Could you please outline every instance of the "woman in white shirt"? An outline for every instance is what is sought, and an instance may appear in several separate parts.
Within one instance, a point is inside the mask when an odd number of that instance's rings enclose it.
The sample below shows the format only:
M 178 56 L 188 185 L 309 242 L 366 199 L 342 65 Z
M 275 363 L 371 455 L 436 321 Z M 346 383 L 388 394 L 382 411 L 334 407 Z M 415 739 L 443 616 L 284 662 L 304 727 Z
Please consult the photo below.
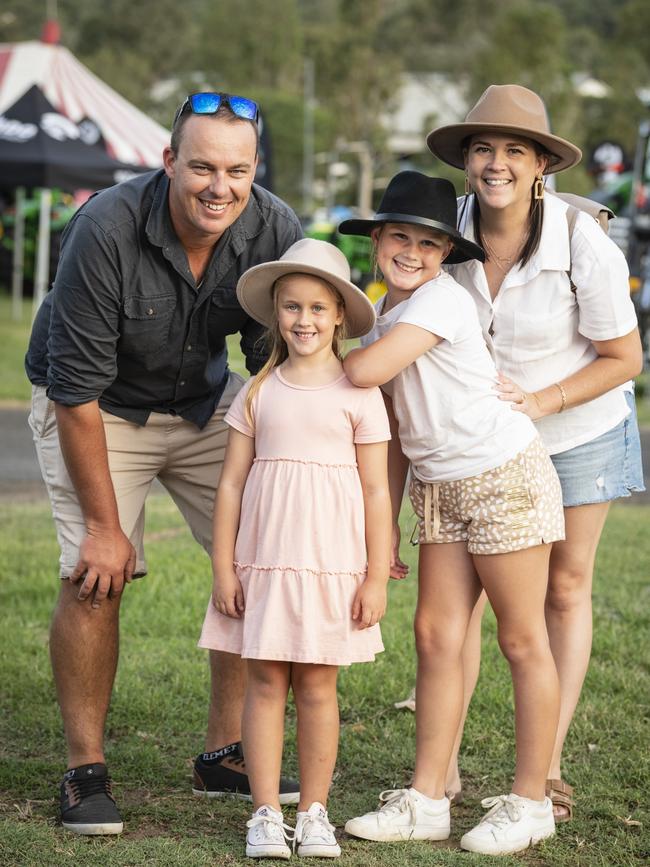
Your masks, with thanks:
M 518 85 L 489 86 L 463 123 L 436 128 L 426 139 L 431 151 L 444 162 L 466 170 L 466 195 L 458 224 L 465 237 L 483 246 L 488 256 L 484 264 L 474 260 L 452 267 L 453 277 L 470 291 L 476 303 L 482 327 L 500 373 L 498 387 L 504 400 L 532 418 L 553 460 L 562 485 L 567 540 L 553 544 L 547 598 L 547 627 L 561 687 L 560 721 L 546 789 L 555 806 L 556 822 L 571 819 L 573 804 L 571 787 L 563 781 L 560 767 L 563 744 L 581 691 L 591 652 L 591 584 L 596 551 L 611 500 L 644 488 L 633 392 L 629 380 L 641 371 L 642 355 L 634 309 L 629 296 L 628 271 L 622 254 L 593 219 L 581 211 L 570 230 L 566 203 L 544 190 L 544 175 L 571 167 L 582 158 L 576 146 L 550 133 L 544 104 L 538 95 Z

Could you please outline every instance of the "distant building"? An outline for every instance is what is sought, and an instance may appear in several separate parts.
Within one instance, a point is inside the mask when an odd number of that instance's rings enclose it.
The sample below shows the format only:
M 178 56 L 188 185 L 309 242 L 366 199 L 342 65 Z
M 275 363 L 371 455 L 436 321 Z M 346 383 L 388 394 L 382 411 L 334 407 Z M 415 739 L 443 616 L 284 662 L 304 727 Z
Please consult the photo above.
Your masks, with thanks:
M 395 101 L 397 107 L 394 112 L 387 113 L 382 120 L 388 133 L 388 149 L 396 155 L 407 155 L 426 151 L 425 136 L 434 126 L 457 122 L 465 116 L 468 107 L 464 83 L 453 81 L 446 75 L 439 73 L 405 73 L 402 79 L 402 86 Z

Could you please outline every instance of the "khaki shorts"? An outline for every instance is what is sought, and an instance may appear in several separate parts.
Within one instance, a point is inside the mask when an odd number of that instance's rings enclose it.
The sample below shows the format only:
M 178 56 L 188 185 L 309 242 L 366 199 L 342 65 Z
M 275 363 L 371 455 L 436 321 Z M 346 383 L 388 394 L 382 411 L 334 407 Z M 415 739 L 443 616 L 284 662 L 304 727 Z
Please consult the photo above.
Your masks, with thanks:
M 493 554 L 510 552 L 564 539 L 564 521 L 561 488 L 553 465 L 540 439 L 536 437 L 529 446 L 505 464 L 476 476 L 461 480 L 429 484 L 412 477 L 409 494 L 418 522 L 413 534 L 419 543 L 467 542 L 468 552 L 474 554 Z
M 116 497 L 121 527 L 135 548 L 137 557 L 135 575 L 142 576 L 147 572 L 143 541 L 146 498 L 154 479 L 158 478 L 174 500 L 196 539 L 210 555 L 211 550 L 214 497 L 224 458 L 228 429 L 223 419 L 230 404 L 243 383 L 241 376 L 231 373 L 227 388 L 212 418 L 203 430 L 178 416 L 153 412 L 144 427 L 102 411 L 108 452 L 108 461 Z M 53 401 L 48 400 L 44 387 L 34 386 L 32 392 L 32 410 L 29 418 L 41 470 L 50 498 L 60 550 L 60 576 L 67 579 L 78 562 L 80 546 L 86 534 L 86 526 L 76 493 L 67 471 L 60 449 Z

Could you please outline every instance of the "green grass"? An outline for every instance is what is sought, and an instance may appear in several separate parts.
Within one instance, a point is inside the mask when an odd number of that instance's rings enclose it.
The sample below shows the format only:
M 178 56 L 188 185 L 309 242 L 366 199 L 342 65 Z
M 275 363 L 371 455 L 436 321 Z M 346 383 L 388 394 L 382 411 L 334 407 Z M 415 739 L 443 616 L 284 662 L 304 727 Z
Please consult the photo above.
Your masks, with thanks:
M 636 379 L 636 401 L 638 420 L 640 427 L 650 427 L 650 371 L 645 371 Z
M 12 316 L 12 301 L 9 295 L 0 292 L 0 401 L 29 401 L 31 393 L 31 387 L 24 372 L 23 361 L 31 330 L 31 303 L 24 301 L 22 307 L 22 315 L 20 321 L 13 321 Z
M 178 865 L 184 867 L 244 865 L 243 832 L 248 807 L 237 801 L 207 802 L 190 796 L 191 758 L 202 748 L 208 689 L 206 654 L 195 647 L 210 587 L 208 560 L 192 539 L 166 495 L 150 498 L 146 541 L 151 575 L 128 588 L 123 604 L 121 660 L 108 725 L 108 755 L 127 829 L 120 839 L 77 839 L 56 825 L 56 792 L 63 766 L 64 747 L 47 654 L 49 616 L 57 593 L 57 548 L 47 504 L 0 505 L 0 609 L 3 613 L 0 647 L 3 663 L 0 697 L 0 864 L 5 865 Z M 649 823 L 650 771 L 648 744 L 650 561 L 649 512 L 642 507 L 614 505 L 600 548 L 594 594 L 596 623 L 593 660 L 567 745 L 565 775 L 577 788 L 577 818 L 559 829 L 557 837 L 521 856 L 499 859 L 499 865 L 616 865 L 642 865 L 650 853 Z M 383 628 L 386 650 L 374 664 L 356 665 L 340 673 L 341 732 L 338 766 L 330 803 L 330 815 L 340 829 L 346 818 L 372 807 L 379 789 L 405 784 L 413 768 L 414 716 L 407 711 L 395 711 L 391 703 L 406 696 L 414 679 L 415 661 L 410 623 L 417 589 L 413 579 L 391 585 L 390 606 Z M 494 621 L 490 615 L 485 622 L 483 668 L 469 718 L 461 757 L 466 803 L 454 811 L 452 838 L 448 844 L 383 845 L 343 839 L 342 867 L 495 864 L 492 859 L 465 855 L 457 849 L 460 836 L 481 816 L 480 798 L 507 790 L 513 764 L 512 701 L 507 669 L 496 648 Z M 286 767 L 296 772 L 294 711 L 287 713 Z M 404 547 L 413 564 L 415 549 Z

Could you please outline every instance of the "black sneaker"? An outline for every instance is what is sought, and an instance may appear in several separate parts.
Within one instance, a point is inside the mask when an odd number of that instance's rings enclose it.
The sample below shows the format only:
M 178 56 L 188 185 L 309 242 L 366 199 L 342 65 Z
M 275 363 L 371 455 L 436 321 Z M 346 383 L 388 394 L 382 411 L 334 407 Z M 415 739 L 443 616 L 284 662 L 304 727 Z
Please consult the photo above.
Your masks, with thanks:
M 241 742 L 236 742 L 214 752 L 201 754 L 196 758 L 193 773 L 193 786 L 192 790 L 195 795 L 210 797 L 220 797 L 232 795 L 248 801 L 252 801 L 249 782 L 245 767 Z M 281 777 L 280 782 L 280 795 L 279 800 L 281 805 L 298 804 L 300 795 L 298 781 Z M 223 765 L 224 760 L 242 769 L 241 770 Z
M 111 781 L 107 774 L 106 765 L 102 763 L 84 764 L 65 773 L 60 789 L 61 817 L 63 827 L 78 834 L 85 835 L 107 835 L 120 834 L 123 829 L 123 823 L 112 794 Z

